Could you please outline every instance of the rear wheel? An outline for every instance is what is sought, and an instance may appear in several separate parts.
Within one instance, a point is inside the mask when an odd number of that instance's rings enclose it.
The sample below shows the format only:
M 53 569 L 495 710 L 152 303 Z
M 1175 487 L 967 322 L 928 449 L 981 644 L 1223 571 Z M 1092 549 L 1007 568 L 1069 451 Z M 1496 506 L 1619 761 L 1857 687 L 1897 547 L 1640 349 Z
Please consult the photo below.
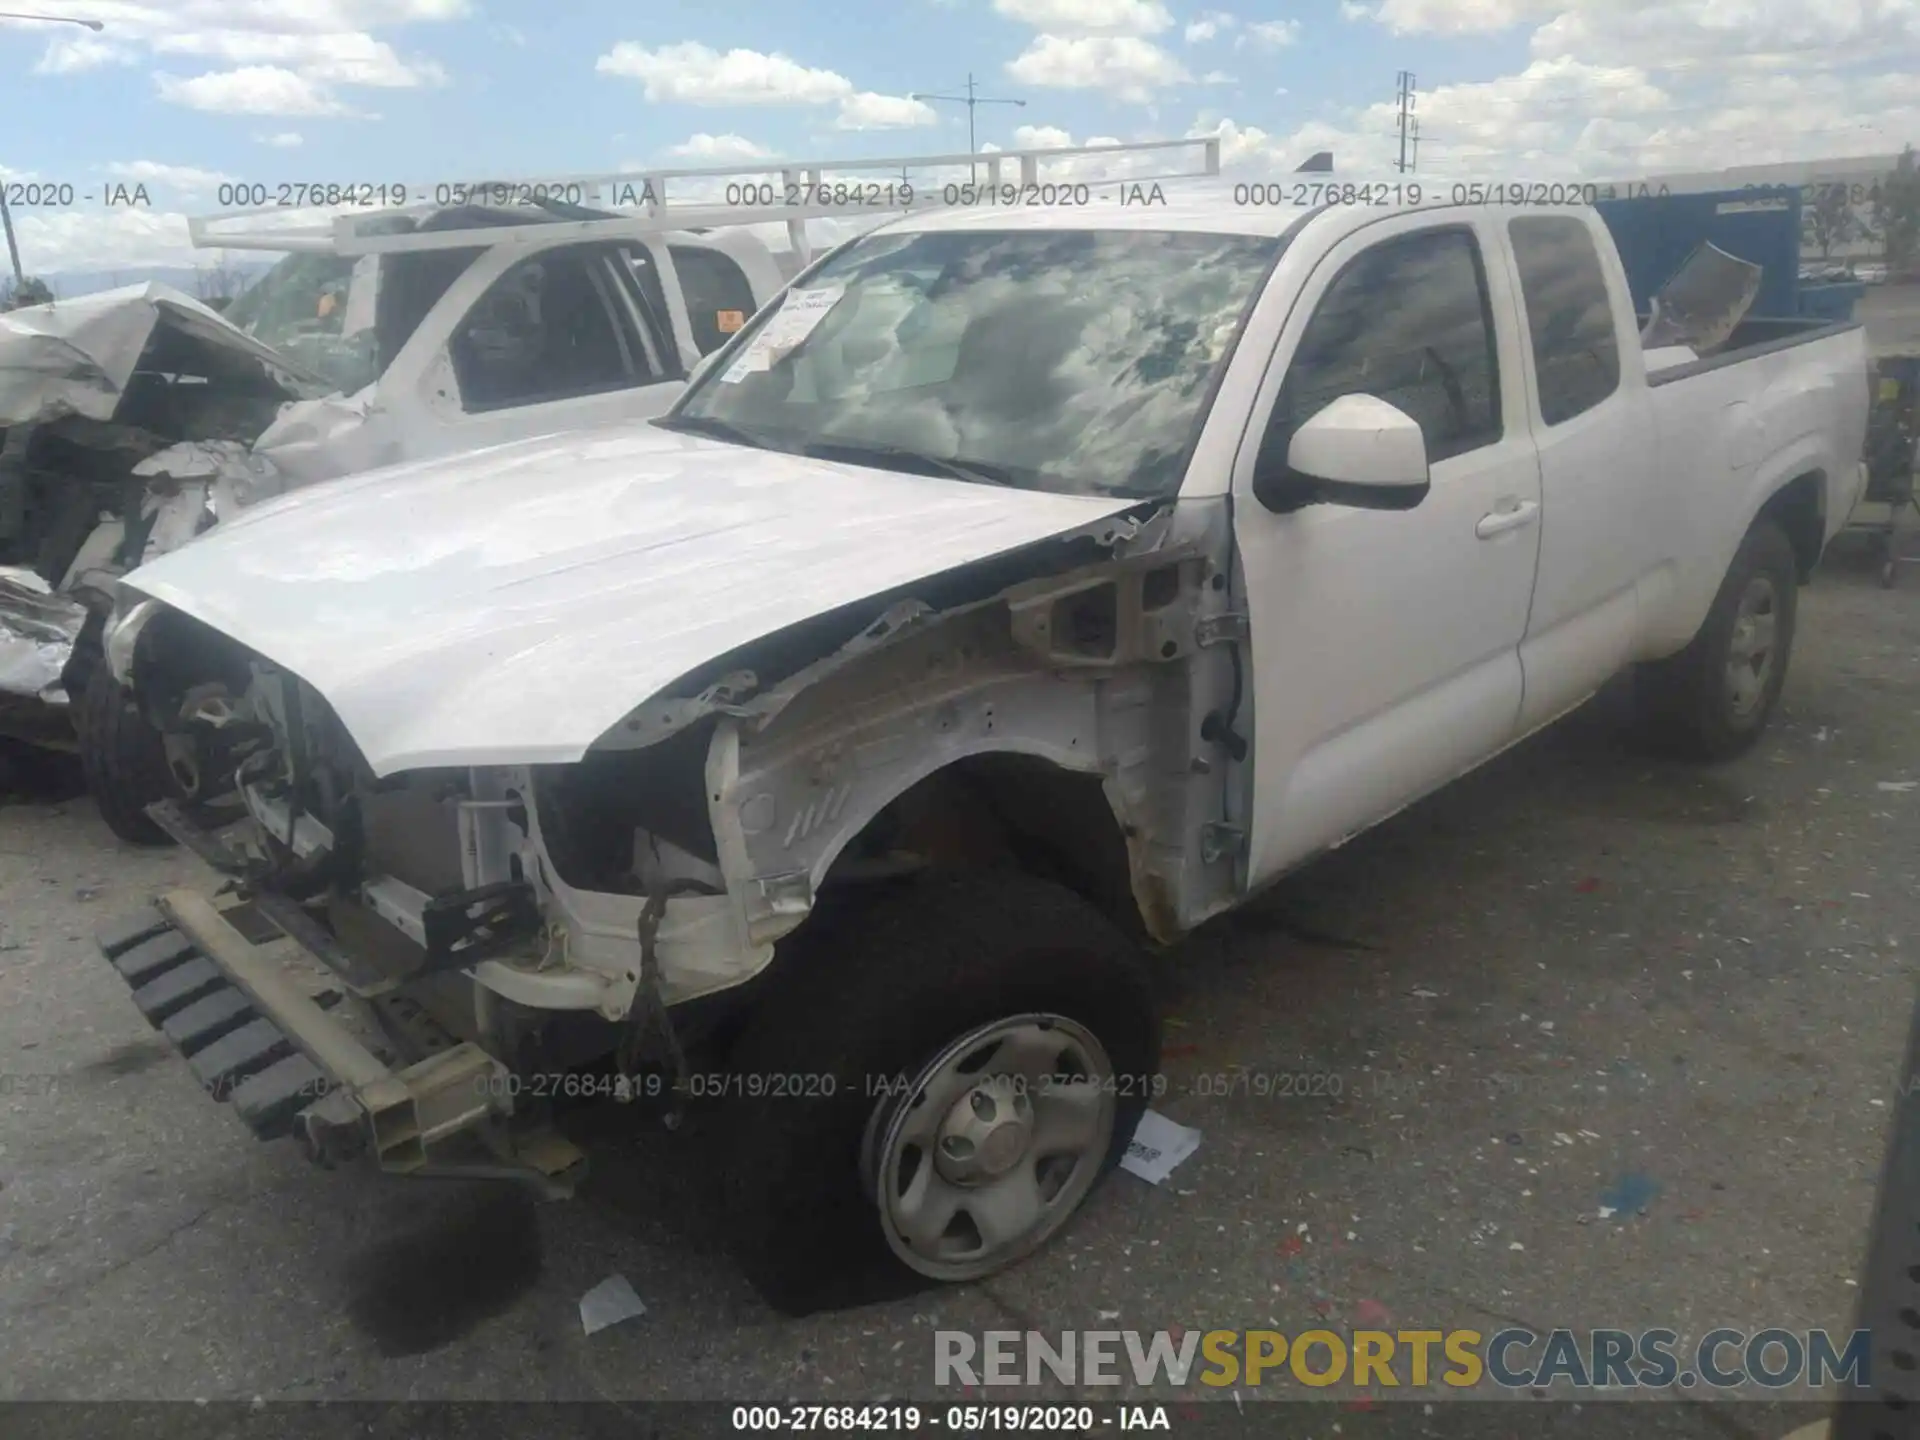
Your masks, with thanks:
M 86 784 L 103 819 L 115 836 L 134 844 L 156 846 L 172 844 L 171 838 L 145 814 L 147 805 L 178 796 L 181 791 L 170 770 L 163 735 L 145 720 L 129 693 L 116 680 L 104 664 L 94 667 L 82 697 L 77 729 Z
M 937 1283 L 984 1278 L 1016 1263 L 1052 1239 L 1124 1153 L 1147 1102 L 1158 1065 L 1159 1027 L 1144 956 L 1106 917 L 1070 891 L 1020 874 L 944 876 L 905 886 L 849 915 L 825 918 L 761 1002 L 734 1051 L 726 1162 L 728 1217 L 744 1270 L 773 1305 L 791 1314 L 860 1303 Z
M 1693 760 L 1718 761 L 1733 759 L 1754 745 L 1775 708 L 1788 669 L 1797 618 L 1798 561 L 1790 541 L 1777 525 L 1765 519 L 1749 530 L 1697 635 L 1687 648 L 1670 658 L 1640 667 L 1636 675 L 1636 698 L 1645 735 L 1658 748 Z

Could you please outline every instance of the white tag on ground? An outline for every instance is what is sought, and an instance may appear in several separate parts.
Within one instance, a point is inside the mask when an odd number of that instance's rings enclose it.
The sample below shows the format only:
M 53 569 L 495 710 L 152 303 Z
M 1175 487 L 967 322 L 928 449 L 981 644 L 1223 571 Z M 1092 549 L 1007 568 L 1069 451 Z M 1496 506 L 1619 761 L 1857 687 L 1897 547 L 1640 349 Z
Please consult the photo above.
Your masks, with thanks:
M 1202 1131 L 1181 1125 L 1154 1111 L 1148 1110 L 1142 1116 L 1133 1138 L 1121 1162 L 1121 1168 L 1155 1185 L 1163 1184 L 1175 1169 L 1196 1151 L 1202 1139 Z

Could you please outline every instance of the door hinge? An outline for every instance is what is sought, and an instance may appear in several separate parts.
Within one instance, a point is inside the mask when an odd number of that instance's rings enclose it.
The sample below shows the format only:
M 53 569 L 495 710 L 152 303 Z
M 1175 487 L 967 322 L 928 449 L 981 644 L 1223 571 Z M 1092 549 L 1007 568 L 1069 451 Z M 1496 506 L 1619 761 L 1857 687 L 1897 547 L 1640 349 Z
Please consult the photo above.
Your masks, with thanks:
M 1249 618 L 1246 614 L 1237 612 L 1225 612 L 1202 618 L 1196 622 L 1195 641 L 1198 646 L 1204 647 L 1222 643 L 1244 641 L 1250 634 Z
M 1212 865 L 1225 858 L 1236 856 L 1247 847 L 1247 832 L 1240 827 L 1214 822 L 1201 826 L 1200 839 L 1203 862 Z

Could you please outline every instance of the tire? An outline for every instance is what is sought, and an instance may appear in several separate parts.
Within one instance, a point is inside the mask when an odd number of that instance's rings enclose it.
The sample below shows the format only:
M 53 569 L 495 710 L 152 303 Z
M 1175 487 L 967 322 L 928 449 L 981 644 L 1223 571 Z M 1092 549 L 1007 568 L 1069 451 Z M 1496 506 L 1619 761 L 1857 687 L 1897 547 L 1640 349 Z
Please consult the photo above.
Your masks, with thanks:
M 904 1295 L 945 1280 L 978 1279 L 1012 1265 L 1050 1239 L 1124 1155 L 1158 1072 L 1160 1027 L 1145 955 L 1111 921 L 1071 891 L 1019 873 L 937 876 L 880 893 L 856 909 L 810 918 L 803 952 L 786 957 L 730 1055 L 733 1093 L 723 1127 L 725 1204 L 736 1253 L 748 1277 L 775 1308 L 793 1316 Z M 900 1231 L 879 1199 L 888 1156 L 913 1153 L 911 1143 L 888 1149 L 889 1123 L 980 1115 L 978 1091 L 996 1064 L 969 1076 L 958 1058 L 941 1074 L 966 1087 L 926 1106 L 908 1103 L 908 1089 L 936 1056 L 973 1053 L 954 1042 L 987 1026 L 1019 1026 L 1008 1039 L 1074 1047 L 1077 1035 L 1091 1036 L 1110 1064 L 1111 1083 L 1072 1092 L 1088 1104 L 1097 1088 L 1111 1095 L 1111 1134 L 1090 1123 L 1078 1154 L 1051 1158 L 1024 1146 L 1006 1174 L 1040 1176 L 1037 1195 L 1063 1173 L 1027 1242 L 974 1262 L 902 1260 Z M 1066 1090 L 1044 1080 L 1026 1098 L 1028 1119 L 1039 1124 Z M 804 1093 L 741 1094 L 746 1085 L 776 1083 L 791 1076 Z M 988 1102 L 1000 1119 L 1016 1114 L 1019 1101 L 1002 1088 Z M 983 1139 L 977 1155 L 1000 1154 Z M 942 1150 L 958 1142 L 940 1129 Z M 937 1166 L 931 1147 L 918 1163 Z
M 178 795 L 178 788 L 168 768 L 163 737 L 145 720 L 131 698 L 103 664 L 94 668 L 82 697 L 77 729 L 85 782 L 103 820 L 119 839 L 142 846 L 165 846 L 175 842 L 145 814 L 147 805 Z
M 1797 557 L 1785 533 L 1773 521 L 1762 519 L 1747 533 L 1699 632 L 1686 648 L 1670 658 L 1638 667 L 1635 690 L 1643 735 L 1654 748 L 1677 757 L 1709 762 L 1729 761 L 1750 749 L 1766 727 L 1786 677 L 1795 631 L 1799 577 Z M 1758 647 L 1770 628 L 1771 639 L 1763 658 Z

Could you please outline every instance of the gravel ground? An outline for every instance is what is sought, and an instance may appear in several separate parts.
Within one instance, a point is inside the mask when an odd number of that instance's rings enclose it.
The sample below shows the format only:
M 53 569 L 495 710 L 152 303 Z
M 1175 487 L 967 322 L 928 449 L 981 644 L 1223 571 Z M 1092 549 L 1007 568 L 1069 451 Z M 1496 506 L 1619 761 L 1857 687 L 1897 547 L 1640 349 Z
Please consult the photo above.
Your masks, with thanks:
M 670 1134 L 615 1108 L 579 1117 L 598 1147 L 596 1178 L 579 1200 L 541 1208 L 500 1191 L 311 1170 L 288 1144 L 260 1145 L 197 1091 L 88 944 L 91 931 L 165 885 L 202 878 L 186 856 L 119 847 L 79 797 L 44 793 L 0 807 L 0 1396 L 17 1399 L 872 1399 L 932 1394 L 932 1329 L 1459 1327 L 1847 1328 L 1915 977 L 1920 791 L 1882 788 L 1920 779 L 1920 581 L 1880 591 L 1869 555 L 1846 546 L 1804 595 L 1799 649 L 1780 715 L 1761 748 L 1735 765 L 1705 772 L 1648 762 L 1624 745 L 1613 695 L 1346 848 L 1167 959 L 1169 1116 L 1204 1131 L 1202 1147 L 1163 1188 L 1116 1176 L 1060 1242 L 997 1282 L 796 1322 L 769 1313 L 730 1265 L 700 1177 L 701 1126 Z M 618 1271 L 647 1302 L 644 1317 L 585 1338 L 576 1309 L 582 1292 Z M 1672 1415 L 1714 1413 L 1705 1434 L 1782 1434 L 1782 1411 L 1740 1403 L 1665 1407 Z M 1254 1079 L 1230 1093 L 1210 1076 L 1315 1075 L 1306 1097 Z

